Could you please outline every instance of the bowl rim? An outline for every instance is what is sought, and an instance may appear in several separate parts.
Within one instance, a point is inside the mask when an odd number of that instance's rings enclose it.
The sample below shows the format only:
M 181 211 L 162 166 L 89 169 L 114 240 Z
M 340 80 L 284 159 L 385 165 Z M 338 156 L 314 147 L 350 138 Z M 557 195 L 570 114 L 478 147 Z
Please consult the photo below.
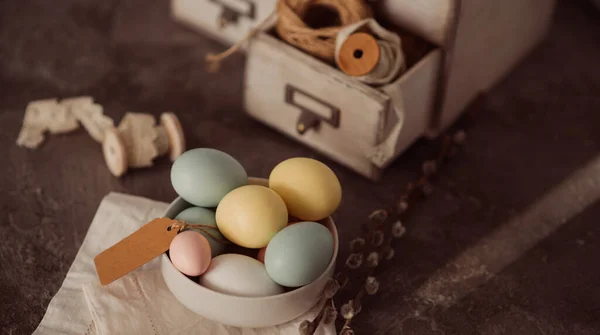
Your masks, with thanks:
M 169 266 L 173 268 L 177 274 L 178 278 L 190 281 L 195 284 L 200 290 L 213 295 L 250 301 L 255 300 L 270 300 L 284 298 L 293 295 L 302 294 L 302 291 L 309 290 L 311 285 L 323 279 L 331 269 L 335 267 L 339 250 L 339 237 L 336 225 L 331 216 L 329 216 L 318 221 L 326 221 L 326 225 L 330 230 L 333 236 L 334 242 L 334 250 L 330 262 L 321 275 L 310 283 L 292 290 L 279 294 L 261 297 L 249 297 L 230 295 L 209 289 L 192 280 L 175 268 L 167 254 L 168 250 L 161 254 L 161 260 L 167 262 Z M 165 215 L 171 205 L 179 201 L 186 201 L 179 196 L 170 203 L 168 208 L 165 210 Z M 249 177 L 249 181 L 255 181 L 260 180 L 264 181 L 268 179 L 263 178 Z M 246 255 L 242 255 L 250 258 L 256 260 L 256 259 Z M 315 221 L 305 220 L 311 222 L 317 222 Z M 167 218 L 164 214 L 163 217 Z

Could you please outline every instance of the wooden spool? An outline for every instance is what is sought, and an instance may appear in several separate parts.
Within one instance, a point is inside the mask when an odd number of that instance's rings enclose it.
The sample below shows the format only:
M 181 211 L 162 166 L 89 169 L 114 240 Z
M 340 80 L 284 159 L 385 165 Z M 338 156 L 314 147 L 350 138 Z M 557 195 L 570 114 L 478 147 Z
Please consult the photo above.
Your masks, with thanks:
M 157 135 L 153 144 L 158 157 L 168 153 L 171 161 L 177 159 L 185 150 L 185 140 L 181 125 L 176 115 L 172 113 L 163 113 L 160 118 L 160 125 L 153 128 Z M 132 163 L 128 158 L 129 155 L 127 143 L 123 135 L 119 129 L 113 127 L 106 131 L 102 145 L 105 161 L 110 171 L 113 175 L 118 177 L 123 175 L 128 169 Z M 149 159 L 154 159 L 154 156 Z
M 380 59 L 381 51 L 376 39 L 371 35 L 363 32 L 359 32 L 350 35 L 343 43 L 340 49 L 336 62 L 339 68 L 345 73 L 351 76 L 362 76 L 371 72 L 377 65 Z
M 169 149 L 170 160 L 175 161 L 185 150 L 185 140 L 182 127 L 177 117 L 174 113 L 162 113 L 160 119 L 161 124 L 164 128 L 168 137 Z

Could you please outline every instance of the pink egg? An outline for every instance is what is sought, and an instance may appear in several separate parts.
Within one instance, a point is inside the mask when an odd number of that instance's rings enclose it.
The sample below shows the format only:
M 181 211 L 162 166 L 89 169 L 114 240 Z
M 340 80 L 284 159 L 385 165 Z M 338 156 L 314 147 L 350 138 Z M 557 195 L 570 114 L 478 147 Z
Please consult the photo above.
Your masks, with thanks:
M 264 260 L 266 249 L 268 247 L 262 247 L 258 252 L 256 259 L 260 261 L 260 262 L 264 264 Z
M 202 274 L 206 271 L 210 264 L 211 258 L 211 250 L 209 242 L 204 236 L 197 232 L 191 230 L 178 233 L 170 244 L 169 253 L 170 259 L 173 265 L 181 272 L 189 276 L 197 276 Z

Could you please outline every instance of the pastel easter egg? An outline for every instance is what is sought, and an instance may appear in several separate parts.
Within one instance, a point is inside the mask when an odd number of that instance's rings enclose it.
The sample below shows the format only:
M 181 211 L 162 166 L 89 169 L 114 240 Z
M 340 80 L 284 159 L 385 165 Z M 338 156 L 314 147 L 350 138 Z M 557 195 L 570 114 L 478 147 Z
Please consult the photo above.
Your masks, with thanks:
M 207 228 L 187 228 L 183 231 L 191 230 L 195 231 L 205 236 L 209 243 L 211 248 L 211 253 L 212 257 L 218 256 L 224 252 L 226 245 L 218 240 L 225 240 L 225 238 L 219 231 L 216 224 L 215 213 L 214 211 L 200 207 L 190 207 L 179 213 L 174 219 L 183 221 L 189 224 L 200 224 L 212 226 L 215 229 Z
M 285 227 L 288 221 L 288 215 L 286 206 L 284 202 L 278 194 L 269 188 L 257 185 L 246 185 L 233 190 L 224 197 L 219 204 L 216 211 L 216 219 L 217 225 L 221 233 L 230 241 L 238 245 L 246 248 L 257 249 L 266 246 L 270 240 L 277 232 Z
M 260 249 L 259 250 L 257 254 L 256 259 L 260 261 L 260 262 L 264 264 L 264 260 L 266 249 L 268 247 L 264 247 Z M 301 222 L 299 221 L 288 221 L 287 226 Z
M 283 286 L 290 287 L 298 287 L 306 285 L 312 282 L 320 276 L 327 268 L 330 262 L 334 252 L 334 239 L 329 229 L 325 226 L 319 223 L 306 221 L 293 224 L 288 226 L 280 231 L 272 238 L 267 247 L 264 258 L 264 263 L 268 274 L 274 281 Z
M 224 254 L 214 258 L 209 267 L 199 280 L 199 284 L 212 290 L 225 294 L 243 297 L 262 297 L 276 295 L 284 292 L 283 288 L 272 280 L 267 273 L 263 264 L 252 258 L 244 255 L 236 254 Z
M 178 195 L 191 204 L 201 207 L 216 207 L 223 197 L 232 190 L 236 188 L 247 184 L 248 180 L 246 171 L 240 163 L 231 156 L 221 151 L 208 148 L 197 148 L 185 152 L 175 160 L 171 168 L 171 183 Z
M 177 234 L 170 244 L 169 251 L 169 256 L 174 267 L 184 274 L 190 276 L 197 276 L 205 272 L 211 261 L 211 252 L 210 245 L 206 238 L 200 233 L 193 231 L 184 231 Z
M 310 158 L 299 157 L 286 160 L 278 164 L 272 171 L 269 178 L 269 187 L 278 193 L 282 198 L 286 204 L 289 214 L 302 220 L 317 221 L 327 217 L 337 209 L 341 201 L 342 191 L 340 183 L 336 175 L 331 169 L 321 162 Z

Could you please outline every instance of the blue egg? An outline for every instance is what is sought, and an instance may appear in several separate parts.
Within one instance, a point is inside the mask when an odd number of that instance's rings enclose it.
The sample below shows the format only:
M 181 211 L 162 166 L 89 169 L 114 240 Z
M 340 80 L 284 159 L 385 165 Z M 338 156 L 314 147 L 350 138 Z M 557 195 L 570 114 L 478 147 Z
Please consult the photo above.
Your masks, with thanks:
M 248 183 L 247 173 L 241 164 L 231 156 L 221 151 L 208 148 L 198 148 L 187 151 L 177 158 L 173 164 L 171 170 L 171 183 L 178 195 L 191 204 L 201 207 L 216 207 L 223 197 L 232 190 L 244 185 Z
M 189 224 L 201 224 L 213 226 L 216 229 L 208 228 L 201 229 L 195 228 L 187 228 L 184 230 L 194 230 L 205 236 L 210 244 L 212 257 L 215 257 L 223 253 L 225 249 L 225 244 L 217 241 L 214 237 L 220 240 L 226 240 L 224 236 L 218 231 L 215 218 L 215 212 L 211 210 L 199 207 L 190 207 L 179 213 L 174 219 L 183 221 Z
M 320 223 L 306 221 L 290 225 L 279 231 L 270 241 L 266 249 L 264 261 L 267 272 L 272 280 L 283 286 L 290 287 L 299 287 L 309 284 L 319 277 L 328 267 L 334 252 L 334 239 L 328 228 Z

